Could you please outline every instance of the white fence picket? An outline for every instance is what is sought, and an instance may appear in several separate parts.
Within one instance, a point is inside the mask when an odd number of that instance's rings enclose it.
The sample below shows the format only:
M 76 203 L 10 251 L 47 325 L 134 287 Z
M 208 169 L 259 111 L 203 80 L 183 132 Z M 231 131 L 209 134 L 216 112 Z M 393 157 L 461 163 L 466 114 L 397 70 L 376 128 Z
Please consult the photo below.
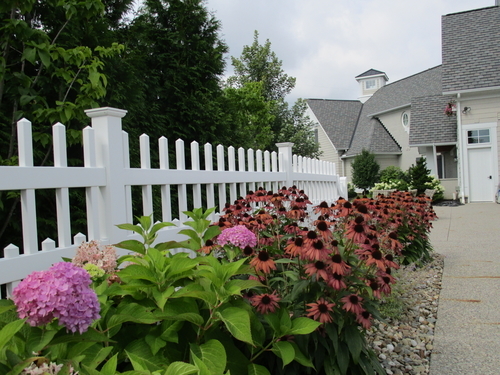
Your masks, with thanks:
M 254 150 L 252 149 L 248 149 L 247 152 L 248 168 L 248 172 L 255 172 L 255 167 Z M 249 187 L 250 190 L 254 192 L 255 192 L 256 188 L 256 183 L 254 182 L 250 182 Z
M 37 250 L 37 222 L 35 190 L 31 188 L 29 189 L 21 190 L 21 209 L 22 221 L 23 241 L 24 253 L 29 254 L 35 253 Z M 33 167 L 33 156 L 32 133 L 31 122 L 25 119 L 23 119 L 18 122 L 18 136 L 19 158 L 19 167 Z
M 205 159 L 205 172 L 209 173 L 213 172 L 213 150 L 211 144 L 208 143 L 204 145 Z M 215 200 L 214 183 L 206 183 L 207 204 L 207 208 L 211 208 L 216 206 L 215 204 Z
M 194 141 L 191 144 L 191 171 L 200 171 L 200 165 L 199 146 L 198 142 Z M 193 201 L 194 207 L 202 207 L 202 199 L 201 184 L 193 184 Z
M 238 171 L 240 172 L 244 172 L 246 171 L 245 164 L 245 151 L 241 146 L 238 150 Z M 241 181 L 240 186 L 240 196 L 244 198 L 247 194 L 247 190 L 246 186 L 247 184 Z
M 172 221 L 172 213 L 171 198 L 170 185 L 167 177 L 165 183 L 160 185 L 161 195 L 162 219 L 167 222 Z M 162 136 L 159 140 L 159 156 L 160 170 L 165 171 L 169 171 L 168 139 Z
M 150 143 L 149 136 L 143 133 L 140 137 L 140 155 L 141 169 L 145 169 L 150 170 L 151 168 L 150 147 Z M 153 212 L 153 201 L 152 186 L 148 184 L 142 186 L 143 215 L 146 216 L 150 216 Z
M 87 238 L 80 233 L 71 238 L 69 188 L 84 188 L 87 208 L 87 234 L 89 240 L 98 240 L 104 244 L 112 244 L 128 238 L 138 238 L 136 234 L 118 229 L 117 224 L 132 222 L 132 186 L 141 186 L 144 214 L 148 215 L 153 212 L 153 185 L 160 186 L 162 220 L 175 223 L 178 227 L 168 227 L 158 232 L 158 242 L 186 239 L 177 233 L 187 217 L 181 212 L 203 206 L 203 188 L 206 194 L 206 208 L 217 206 L 220 212 L 226 202 L 227 186 L 231 202 L 260 187 L 275 191 L 284 186 L 295 185 L 310 195 L 310 199 L 316 204 L 323 200 L 332 201 L 347 193 L 346 180 L 336 175 L 335 165 L 292 155 L 292 143 L 277 143 L 278 153 L 265 151 L 239 148 L 236 156 L 234 147 L 229 147 L 226 151 L 222 145 L 217 146 L 215 155 L 216 167 L 214 172 L 214 155 L 211 143 L 204 144 L 204 170 L 200 165 L 199 146 L 197 142 L 191 143 L 191 169 L 186 171 L 184 142 L 180 140 L 175 141 L 176 169 L 170 169 L 169 164 L 168 140 L 163 136 L 158 140 L 159 156 L 159 169 L 151 169 L 150 138 L 145 134 L 140 137 L 140 168 L 130 168 L 129 135 L 122 130 L 121 120 L 127 111 L 111 108 L 98 108 L 86 111 L 93 124 L 83 130 L 84 167 L 67 167 L 65 126 L 57 123 L 53 128 L 54 144 L 54 167 L 33 167 L 33 152 L 31 123 L 25 119 L 18 121 L 19 167 L 0 166 L 0 190 L 19 190 L 21 195 L 23 255 L 19 255 L 19 248 L 12 244 L 4 248 L 4 257 L 0 259 L 0 284 L 7 284 L 7 295 L 11 295 L 14 286 L 30 272 L 47 268 L 64 257 L 73 257 L 76 248 Z M 56 189 L 58 235 L 57 242 L 47 238 L 39 245 L 37 237 L 37 218 L 35 194 L 36 189 Z M 179 218 L 172 218 L 171 186 L 177 187 Z M 188 204 L 188 185 L 192 192 L 192 204 Z M 213 213 L 210 218 L 215 221 L 220 214 Z M 215 193 L 215 184 L 218 188 L 217 200 Z
M 181 184 L 178 184 L 178 199 L 179 217 L 182 222 L 186 220 L 187 216 L 182 212 L 187 211 L 187 188 L 185 183 Z M 179 139 L 175 142 L 176 148 L 176 167 L 178 171 L 185 171 L 185 156 L 184 141 Z
M 71 227 L 69 195 L 69 189 L 65 187 L 56 189 L 56 209 L 57 217 L 58 239 L 58 246 L 62 247 L 71 246 Z M 67 167 L 67 158 L 66 135 L 65 125 L 58 123 L 53 126 L 53 140 L 54 162 L 54 167 Z
M 232 172 L 236 171 L 235 165 L 236 165 L 235 155 L 235 151 L 234 147 L 230 146 L 229 148 L 228 146 L 228 171 Z M 229 185 L 230 199 L 230 203 L 234 203 L 234 202 L 237 198 L 237 194 L 236 183 L 230 183 Z

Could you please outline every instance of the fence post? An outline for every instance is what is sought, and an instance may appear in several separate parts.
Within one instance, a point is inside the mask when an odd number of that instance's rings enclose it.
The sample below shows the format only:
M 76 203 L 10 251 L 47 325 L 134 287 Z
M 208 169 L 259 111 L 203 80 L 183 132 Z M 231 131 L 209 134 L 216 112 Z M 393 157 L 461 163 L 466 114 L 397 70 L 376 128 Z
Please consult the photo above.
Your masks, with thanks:
M 92 128 L 95 130 L 96 152 L 96 166 L 106 168 L 106 186 L 100 187 L 101 193 L 99 196 L 100 200 L 98 205 L 92 205 L 99 208 L 100 224 L 100 229 L 101 241 L 110 244 L 118 242 L 124 237 L 125 232 L 115 226 L 127 222 L 126 191 L 124 180 L 124 150 L 121 119 L 126 115 L 127 111 L 108 107 L 86 110 L 85 112 L 91 119 Z
M 295 143 L 289 142 L 282 143 L 275 143 L 278 148 L 278 153 L 283 155 L 282 161 L 282 165 L 283 169 L 282 171 L 286 173 L 286 181 L 285 187 L 290 188 L 293 184 L 293 172 L 292 167 L 293 169 L 292 156 L 292 148 Z

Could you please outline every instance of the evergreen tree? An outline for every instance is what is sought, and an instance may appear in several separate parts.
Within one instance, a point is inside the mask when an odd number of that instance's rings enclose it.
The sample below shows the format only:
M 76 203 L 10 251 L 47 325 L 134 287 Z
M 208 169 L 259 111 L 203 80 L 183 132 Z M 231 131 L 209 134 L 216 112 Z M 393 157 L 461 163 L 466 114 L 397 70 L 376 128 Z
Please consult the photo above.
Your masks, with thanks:
M 375 161 L 375 155 L 371 153 L 367 150 L 363 149 L 361 153 L 355 157 L 353 162 L 351 166 L 352 168 L 352 183 L 359 188 L 363 189 L 364 193 L 376 183 L 378 179 L 378 174 L 380 169 L 380 165 Z
M 228 48 L 218 35 L 220 24 L 205 8 L 202 0 L 145 0 L 143 7 L 129 25 L 121 29 L 118 34 L 119 40 L 127 47 L 127 53 L 112 66 L 110 72 L 114 79 L 109 89 L 109 105 L 126 109 L 128 113 L 123 120 L 124 127 L 133 139 L 146 132 L 153 140 L 165 135 L 169 140 L 183 139 L 186 143 L 197 140 L 200 144 L 218 142 L 228 145 L 231 133 L 223 120 L 224 113 L 221 107 L 223 93 L 221 85 L 221 78 L 225 68 L 223 56 Z
M 409 170 L 410 179 L 411 186 L 415 189 L 417 189 L 418 194 L 423 194 L 428 187 L 426 184 L 433 181 L 433 180 L 430 174 L 431 171 L 427 168 L 426 159 L 422 157 L 417 160 L 416 165 L 412 165 Z

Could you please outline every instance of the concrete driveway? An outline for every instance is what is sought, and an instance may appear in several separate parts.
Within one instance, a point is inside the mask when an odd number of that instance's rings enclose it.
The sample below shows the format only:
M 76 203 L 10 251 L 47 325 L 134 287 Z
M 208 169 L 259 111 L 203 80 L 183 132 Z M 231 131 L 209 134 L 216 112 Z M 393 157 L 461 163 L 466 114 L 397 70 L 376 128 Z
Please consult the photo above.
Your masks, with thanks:
M 456 207 L 434 207 L 439 219 L 433 223 L 434 228 L 431 233 L 431 242 L 435 251 L 445 256 L 442 286 L 439 302 L 437 323 L 435 328 L 434 347 L 431 358 L 430 375 L 500 375 L 500 204 L 492 203 L 472 203 Z

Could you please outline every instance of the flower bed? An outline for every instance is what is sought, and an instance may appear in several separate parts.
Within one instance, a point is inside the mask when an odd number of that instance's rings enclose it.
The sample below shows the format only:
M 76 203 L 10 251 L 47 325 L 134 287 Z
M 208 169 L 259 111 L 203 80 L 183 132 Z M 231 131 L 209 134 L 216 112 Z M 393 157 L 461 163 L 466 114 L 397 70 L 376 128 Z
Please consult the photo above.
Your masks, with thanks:
M 98 318 L 92 310 L 68 324 L 64 321 L 65 311 L 59 306 L 51 311 L 50 293 L 33 294 L 33 287 L 48 288 L 43 282 L 30 282 L 30 295 L 17 292 L 16 303 L 2 300 L 0 307 L 0 373 L 28 374 L 28 367 L 38 363 L 63 364 L 60 373 L 101 374 L 152 374 L 156 375 L 185 374 L 385 374 L 377 357 L 364 337 L 379 314 L 381 298 L 390 294 L 396 280 L 392 274 L 399 264 L 424 260 L 429 255 L 428 232 L 435 217 L 428 199 L 399 192 L 387 197 L 357 199 L 352 202 L 341 199 L 330 205 L 324 202 L 308 211 L 309 201 L 304 192 L 292 187 L 275 193 L 259 190 L 226 206 L 219 221 L 213 224 L 207 219 L 213 210 L 196 209 L 186 213 L 191 219 L 180 232 L 189 238 L 185 241 L 153 245 L 157 232 L 170 223 L 152 223 L 149 217 L 141 217 L 138 225 L 124 224 L 120 228 L 140 233 L 144 241 L 128 240 L 116 245 L 133 252 L 117 260 L 117 268 L 110 270 L 109 247 L 101 248 L 96 243 L 83 245 L 74 262 L 92 273 L 92 288 L 100 304 L 100 317 L 87 329 L 87 321 Z M 181 253 L 171 254 L 170 249 L 180 247 L 193 250 L 197 256 Z M 75 292 L 68 301 L 77 306 L 85 302 Z M 60 282 L 60 290 L 68 290 L 72 282 L 70 278 Z M 15 305 L 21 317 L 26 317 L 33 327 L 14 316 Z M 88 275 L 82 268 L 62 263 L 55 267 L 77 268 Z M 38 306 L 36 312 L 23 308 L 34 303 Z

